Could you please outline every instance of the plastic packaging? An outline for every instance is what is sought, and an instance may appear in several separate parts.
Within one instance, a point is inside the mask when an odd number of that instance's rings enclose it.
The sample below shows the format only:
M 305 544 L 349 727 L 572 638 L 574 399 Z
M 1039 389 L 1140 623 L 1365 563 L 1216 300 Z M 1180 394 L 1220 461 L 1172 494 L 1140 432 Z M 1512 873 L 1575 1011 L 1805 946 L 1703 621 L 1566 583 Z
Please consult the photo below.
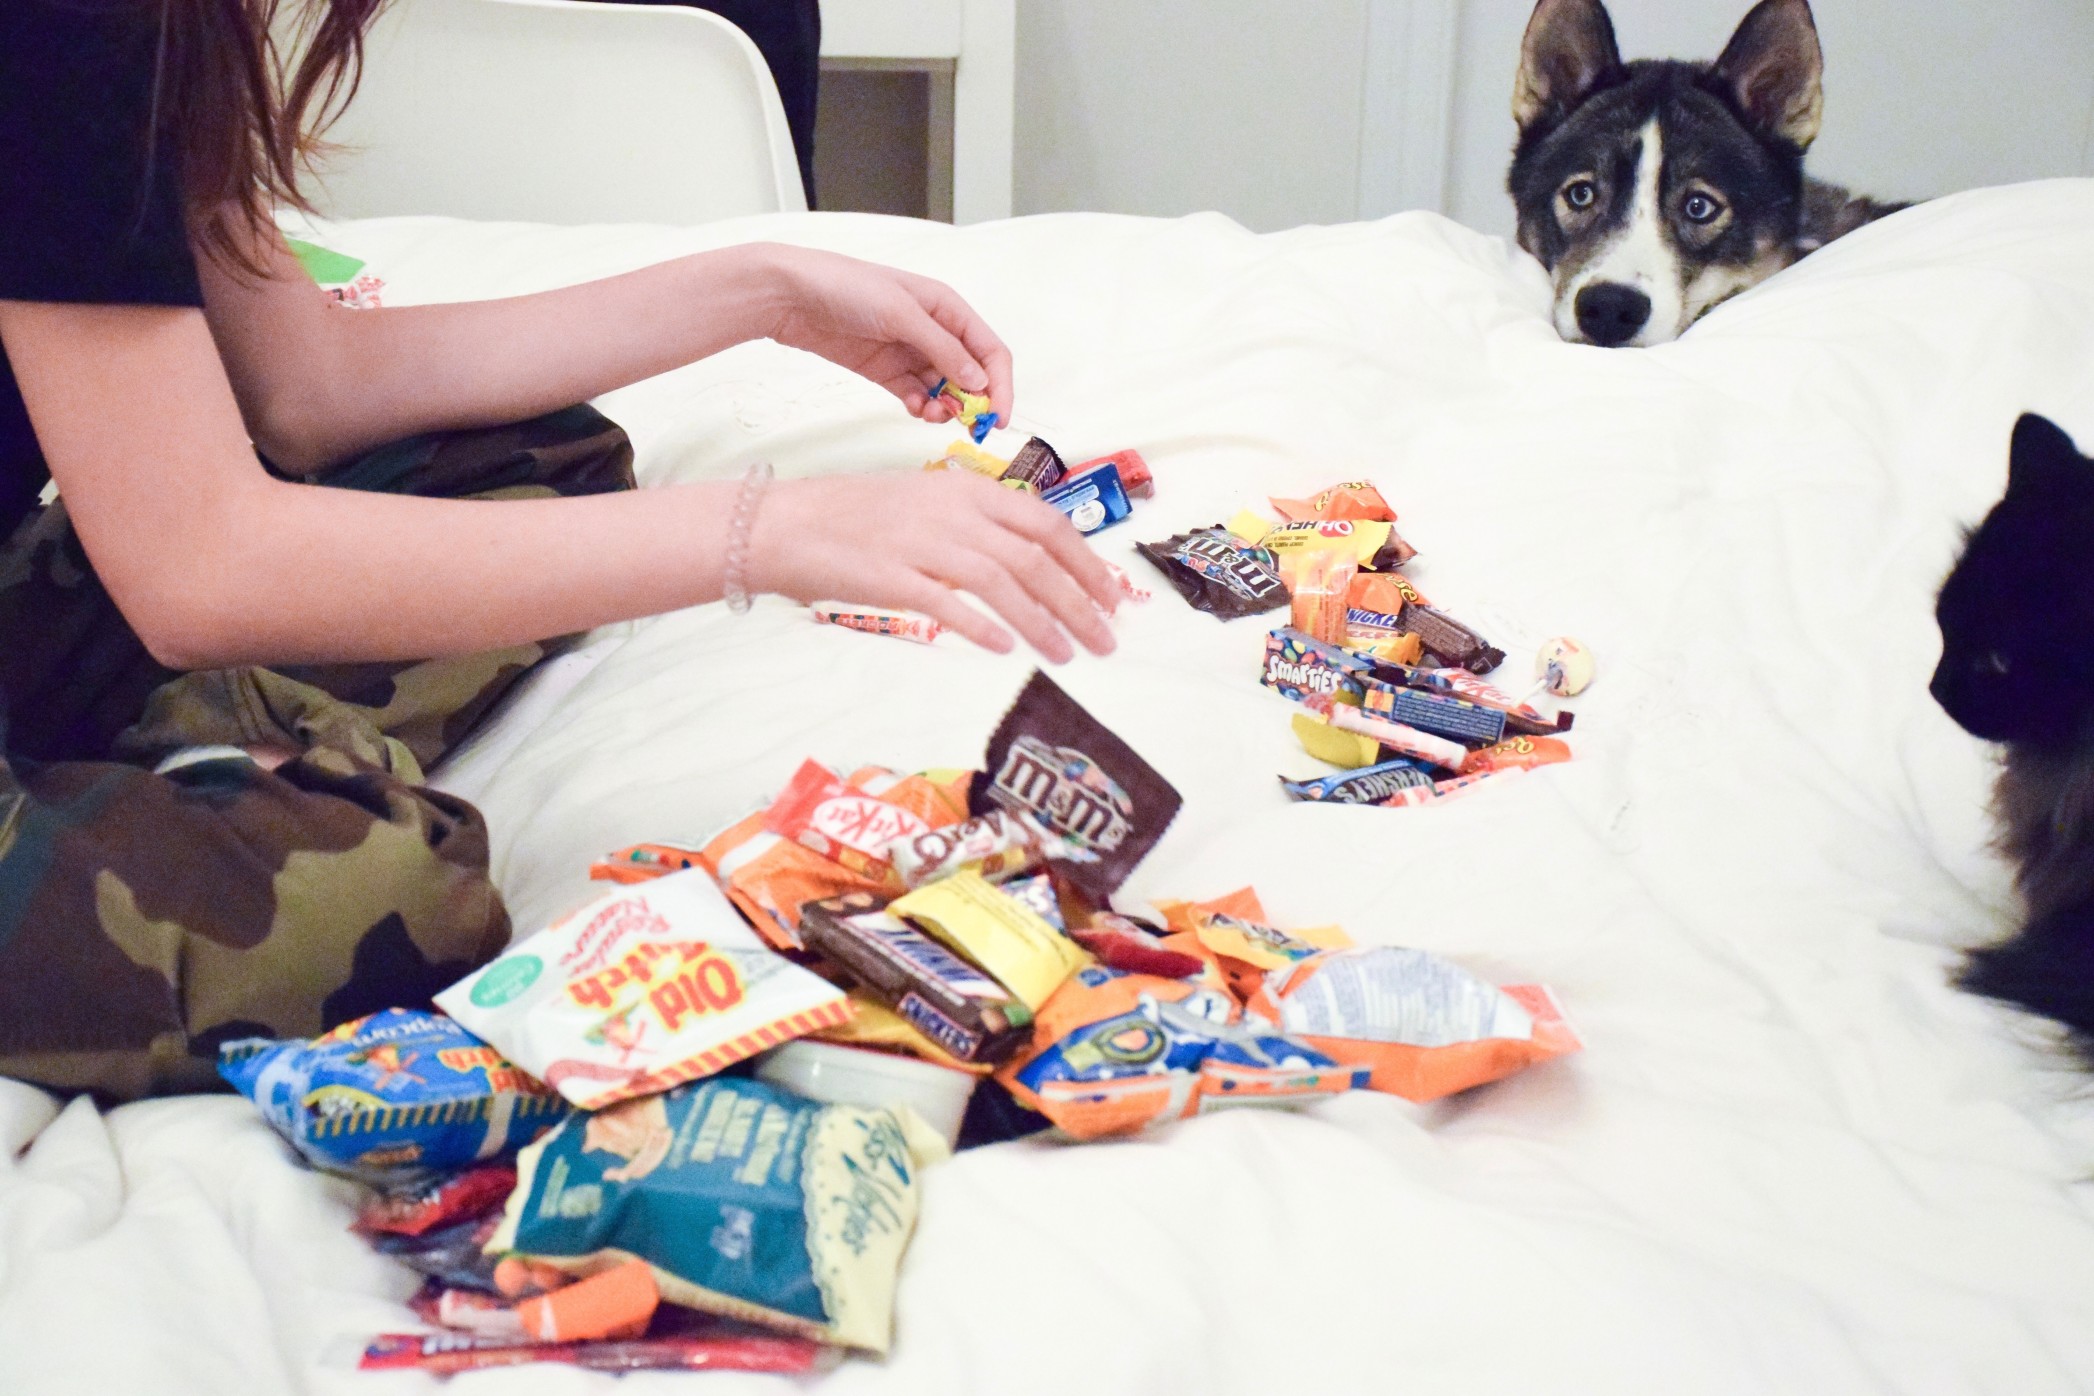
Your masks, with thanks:
M 908 1106 L 950 1147 L 956 1147 L 962 1119 L 979 1078 L 969 1072 L 894 1053 L 803 1040 L 784 1045 L 757 1059 L 755 1077 L 811 1100 L 829 1104 L 869 1107 Z

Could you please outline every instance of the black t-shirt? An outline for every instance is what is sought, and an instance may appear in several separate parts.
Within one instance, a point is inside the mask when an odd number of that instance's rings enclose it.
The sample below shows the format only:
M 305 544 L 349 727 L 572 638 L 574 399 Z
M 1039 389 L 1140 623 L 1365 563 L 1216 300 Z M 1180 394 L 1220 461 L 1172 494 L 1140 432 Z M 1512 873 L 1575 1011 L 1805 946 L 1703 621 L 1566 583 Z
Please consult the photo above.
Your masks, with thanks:
M 0 300 L 200 307 L 202 294 L 184 227 L 173 149 L 153 136 L 153 99 L 158 48 L 158 6 L 138 0 L 0 0 Z M 33 507 L 49 476 L 5 352 L 0 345 L 0 539 Z

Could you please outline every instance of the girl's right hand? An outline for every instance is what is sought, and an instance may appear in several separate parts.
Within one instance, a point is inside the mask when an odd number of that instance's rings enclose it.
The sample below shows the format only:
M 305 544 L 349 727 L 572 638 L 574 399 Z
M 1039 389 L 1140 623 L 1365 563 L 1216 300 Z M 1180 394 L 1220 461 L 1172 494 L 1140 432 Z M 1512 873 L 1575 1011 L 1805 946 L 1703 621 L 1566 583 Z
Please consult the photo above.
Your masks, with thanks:
M 1013 629 L 1051 663 L 1072 657 L 1071 635 L 1096 655 L 1111 653 L 1116 641 L 1105 619 L 1119 604 L 1119 585 L 1063 514 L 1037 498 L 962 469 L 778 481 L 764 495 L 752 529 L 748 557 L 749 588 L 805 601 L 838 600 L 921 612 L 995 653 L 1013 649 Z M 961 599 L 958 591 L 972 593 L 1009 624 L 1009 630 Z

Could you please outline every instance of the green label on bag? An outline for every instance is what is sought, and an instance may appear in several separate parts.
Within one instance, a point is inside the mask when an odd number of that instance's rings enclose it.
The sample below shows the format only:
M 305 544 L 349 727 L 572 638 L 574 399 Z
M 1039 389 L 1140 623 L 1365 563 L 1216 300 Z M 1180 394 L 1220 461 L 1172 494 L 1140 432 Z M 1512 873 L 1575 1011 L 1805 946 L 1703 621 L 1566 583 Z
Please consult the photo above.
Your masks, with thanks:
M 293 238 L 287 238 L 287 243 L 306 271 L 316 283 L 325 286 L 349 286 L 365 268 L 366 263 L 351 256 Z
M 536 955 L 523 955 L 503 959 L 488 967 L 470 991 L 470 1000 L 474 1005 L 484 1008 L 496 1008 L 510 1002 L 532 985 L 542 973 L 543 963 Z

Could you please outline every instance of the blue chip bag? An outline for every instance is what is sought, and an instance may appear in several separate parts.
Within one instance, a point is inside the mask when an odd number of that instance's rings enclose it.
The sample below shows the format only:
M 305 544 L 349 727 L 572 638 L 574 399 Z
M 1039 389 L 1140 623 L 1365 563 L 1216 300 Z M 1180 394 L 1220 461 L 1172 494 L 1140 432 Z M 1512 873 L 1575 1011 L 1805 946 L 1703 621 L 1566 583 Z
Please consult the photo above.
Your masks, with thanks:
M 921 1168 L 946 1156 L 946 1146 L 911 1110 L 822 1105 L 748 1077 L 714 1077 L 575 1117 L 520 1154 L 518 1184 L 490 1246 L 587 1276 L 636 1257 L 650 1264 L 664 1300 L 829 1343 L 885 1353 L 890 1341 L 897 1270 L 918 1215 Z
M 1094 965 L 1076 972 L 1042 1008 L 1036 1020 L 1032 1045 L 998 1070 L 997 1078 L 1022 1104 L 1041 1113 L 1074 1139 L 1089 1139 L 1133 1132 L 1147 1126 L 1237 1104 L 1280 1104 L 1365 1087 L 1369 1072 L 1340 1064 L 1324 1052 L 1244 1013 L 1226 992 L 1196 982 L 1125 973 Z
M 394 1191 L 518 1148 L 570 1112 L 562 1099 L 447 1017 L 423 1011 L 393 1009 L 351 1021 L 313 1040 L 246 1039 L 225 1043 L 220 1051 L 219 1074 L 255 1102 L 263 1117 L 316 1167 Z

